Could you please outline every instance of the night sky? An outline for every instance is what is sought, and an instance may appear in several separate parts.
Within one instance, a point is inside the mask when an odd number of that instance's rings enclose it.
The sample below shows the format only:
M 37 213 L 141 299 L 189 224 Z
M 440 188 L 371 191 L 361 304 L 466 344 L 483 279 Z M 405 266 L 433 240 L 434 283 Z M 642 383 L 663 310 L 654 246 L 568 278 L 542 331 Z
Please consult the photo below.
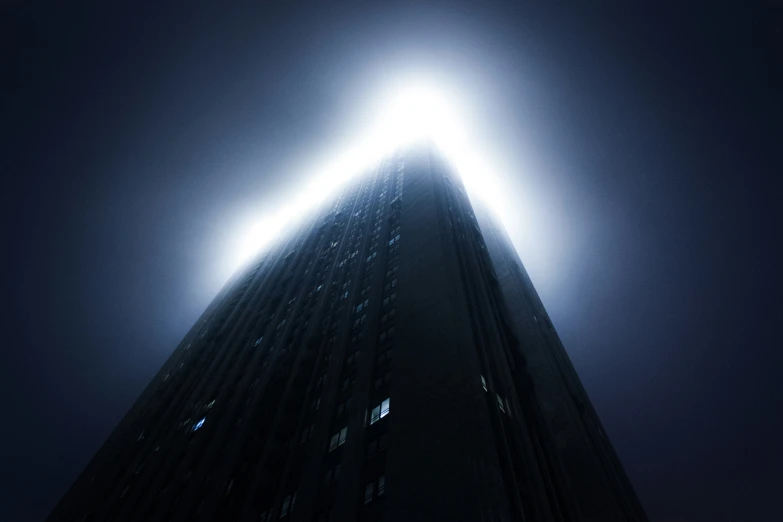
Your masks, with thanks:
M 58 9 L 23 0 L 2 3 L 1 201 L 2 223 L 2 397 L 0 521 L 42 521 L 229 276 L 238 232 L 249 215 L 291 196 L 321 160 L 356 137 L 377 92 L 394 79 L 427 74 L 465 96 L 485 155 L 502 167 L 507 194 L 519 217 L 513 238 L 652 522 L 768 522 L 783 520 L 779 505 L 783 483 L 783 384 L 782 228 L 783 4 L 774 2 L 748 6 L 716 4 L 534 8 L 517 2 L 420 3 L 406 2 L 316 2 L 206 6 L 104 2 L 82 8 L 61 1 Z

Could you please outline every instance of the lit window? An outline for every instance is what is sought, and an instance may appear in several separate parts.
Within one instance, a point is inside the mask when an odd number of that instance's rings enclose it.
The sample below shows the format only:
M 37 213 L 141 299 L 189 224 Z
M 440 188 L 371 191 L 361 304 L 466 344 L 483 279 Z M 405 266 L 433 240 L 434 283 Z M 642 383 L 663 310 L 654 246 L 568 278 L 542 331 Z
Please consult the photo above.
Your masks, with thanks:
M 193 425 L 192 430 L 194 432 L 201 428 L 204 424 L 206 419 L 206 417 L 204 417 Z
M 254 344 L 254 347 L 256 347 L 260 345 L 263 340 L 263 336 L 262 336 L 256 340 Z
M 503 399 L 498 395 L 496 395 L 498 406 L 501 411 L 501 412 L 505 413 L 506 412 Z
M 377 422 L 382 418 L 389 414 L 389 409 L 390 399 L 388 398 L 383 400 L 381 404 L 375 407 L 371 410 L 370 417 L 370 425 L 371 425 Z
M 488 391 L 486 380 L 484 376 L 482 374 L 481 376 L 481 380 L 484 391 Z

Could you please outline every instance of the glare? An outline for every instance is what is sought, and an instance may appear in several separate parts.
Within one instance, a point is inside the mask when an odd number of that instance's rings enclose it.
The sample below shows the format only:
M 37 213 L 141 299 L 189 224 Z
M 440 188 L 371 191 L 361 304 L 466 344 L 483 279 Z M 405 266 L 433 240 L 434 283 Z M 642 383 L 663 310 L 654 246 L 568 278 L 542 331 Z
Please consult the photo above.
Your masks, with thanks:
M 206 417 L 203 418 L 193 425 L 192 430 L 194 432 L 201 428 L 204 424 L 206 419 Z
M 459 173 L 469 193 L 486 201 L 502 220 L 505 214 L 502 191 L 490 163 L 475 150 L 474 142 L 468 134 L 472 127 L 466 117 L 459 112 L 460 104 L 458 98 L 445 87 L 421 82 L 410 82 L 402 88 L 396 88 L 385 96 L 368 132 L 364 132 L 352 148 L 329 162 L 324 162 L 310 182 L 295 194 L 293 201 L 272 213 L 258 217 L 246 227 L 231 271 L 246 263 L 266 247 L 288 227 L 292 226 L 327 199 L 348 180 L 379 162 L 397 148 L 421 140 L 429 140 L 439 149 Z

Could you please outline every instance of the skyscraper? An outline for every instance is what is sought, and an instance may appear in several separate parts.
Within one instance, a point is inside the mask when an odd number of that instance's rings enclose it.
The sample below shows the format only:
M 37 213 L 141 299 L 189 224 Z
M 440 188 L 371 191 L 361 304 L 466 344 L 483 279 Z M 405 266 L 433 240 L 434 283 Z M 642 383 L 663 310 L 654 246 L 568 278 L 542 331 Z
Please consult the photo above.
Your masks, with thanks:
M 421 145 L 402 149 L 344 187 L 340 194 L 234 276 L 194 326 L 50 516 L 50 521 L 398 521 L 451 520 L 480 521 L 645 521 L 645 515 L 539 299 L 502 226 L 486 211 L 472 205 L 457 174 L 432 147 Z

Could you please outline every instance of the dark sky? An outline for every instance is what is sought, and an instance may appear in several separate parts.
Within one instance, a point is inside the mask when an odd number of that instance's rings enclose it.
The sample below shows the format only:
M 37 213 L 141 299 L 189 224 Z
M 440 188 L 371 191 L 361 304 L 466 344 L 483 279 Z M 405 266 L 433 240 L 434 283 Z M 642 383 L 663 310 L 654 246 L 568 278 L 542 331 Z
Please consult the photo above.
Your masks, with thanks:
M 423 70 L 469 97 L 486 154 L 504 167 L 509 199 L 526 218 L 513 237 L 652 522 L 759 522 L 782 520 L 779 504 L 782 489 L 783 357 L 781 162 L 783 4 L 706 4 L 535 8 L 520 3 L 480 1 L 465 3 L 360 2 L 350 5 L 322 2 L 200 6 L 133 2 L 60 3 L 58 8 L 22 1 L 2 3 L 2 59 L 2 267 L 2 397 L 0 521 L 42 521 L 226 279 L 229 255 L 244 215 L 292 194 L 310 166 L 353 137 L 383 83 Z

